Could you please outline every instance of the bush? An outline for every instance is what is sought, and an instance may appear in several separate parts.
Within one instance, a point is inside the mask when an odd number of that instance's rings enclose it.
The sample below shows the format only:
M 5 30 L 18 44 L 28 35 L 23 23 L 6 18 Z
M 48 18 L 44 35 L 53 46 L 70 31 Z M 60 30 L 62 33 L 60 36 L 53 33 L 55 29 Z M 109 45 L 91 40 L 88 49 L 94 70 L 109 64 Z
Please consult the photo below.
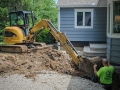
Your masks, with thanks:
M 4 31 L 2 30 L 0 30 L 0 42 L 3 42 L 4 36 Z
M 43 42 L 47 44 L 50 44 L 55 43 L 56 40 L 55 39 L 51 34 L 49 31 L 49 30 L 46 29 L 44 30 L 36 37 L 36 41 L 39 42 Z
M 4 36 L 0 36 L 0 42 L 3 42 Z

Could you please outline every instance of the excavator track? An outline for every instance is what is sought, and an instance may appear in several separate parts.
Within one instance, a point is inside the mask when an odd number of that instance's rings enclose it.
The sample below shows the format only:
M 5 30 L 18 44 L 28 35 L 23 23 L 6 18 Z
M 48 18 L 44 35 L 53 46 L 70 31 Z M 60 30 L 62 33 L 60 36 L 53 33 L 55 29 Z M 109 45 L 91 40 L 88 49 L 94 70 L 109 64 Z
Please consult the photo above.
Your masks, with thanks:
M 7 52 L 18 53 L 22 53 L 27 52 L 28 49 L 27 46 L 23 45 L 0 45 L 0 52 Z
M 0 52 L 5 52 L 18 53 L 24 53 L 30 51 L 30 48 L 26 45 L 28 44 L 23 44 L 19 45 L 18 44 L 14 45 L 0 45 Z M 34 49 L 33 47 L 32 50 L 37 48 L 35 48 L 36 47 L 42 47 L 40 48 L 45 47 L 47 47 L 45 43 L 34 42 L 32 45 L 35 46 Z M 28 48 L 29 48 L 29 49 L 28 50 Z

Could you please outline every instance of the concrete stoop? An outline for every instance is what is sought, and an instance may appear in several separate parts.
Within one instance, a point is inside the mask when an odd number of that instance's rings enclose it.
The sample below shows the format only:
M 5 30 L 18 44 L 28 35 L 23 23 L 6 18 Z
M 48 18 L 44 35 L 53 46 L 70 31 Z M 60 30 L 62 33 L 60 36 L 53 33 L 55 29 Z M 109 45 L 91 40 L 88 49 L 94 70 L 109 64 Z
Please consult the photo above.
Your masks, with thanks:
M 106 57 L 106 48 L 107 48 L 106 44 L 91 44 L 88 46 L 84 46 L 83 55 L 90 57 L 91 57 L 95 56 Z

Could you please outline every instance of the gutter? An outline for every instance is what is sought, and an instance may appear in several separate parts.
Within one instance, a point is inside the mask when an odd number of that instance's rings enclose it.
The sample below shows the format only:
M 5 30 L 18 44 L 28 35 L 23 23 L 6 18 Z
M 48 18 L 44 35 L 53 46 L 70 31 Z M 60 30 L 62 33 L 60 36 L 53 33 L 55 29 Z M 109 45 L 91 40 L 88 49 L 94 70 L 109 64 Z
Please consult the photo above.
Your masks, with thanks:
M 94 3 L 90 5 L 61 5 L 57 4 L 57 7 L 96 7 L 98 6 Z

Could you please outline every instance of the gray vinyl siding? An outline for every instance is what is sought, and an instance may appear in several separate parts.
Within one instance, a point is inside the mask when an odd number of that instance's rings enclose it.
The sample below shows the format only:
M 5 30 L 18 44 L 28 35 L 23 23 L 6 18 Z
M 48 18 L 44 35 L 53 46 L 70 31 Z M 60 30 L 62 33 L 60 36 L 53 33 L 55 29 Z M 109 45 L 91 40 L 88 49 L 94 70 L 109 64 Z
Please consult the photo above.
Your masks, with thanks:
M 116 38 L 107 38 L 107 59 L 111 62 L 109 63 L 120 64 L 120 39 Z
M 106 23 L 107 15 L 107 11 L 106 7 L 101 7 L 97 8 L 86 8 L 87 9 L 93 9 L 93 28 L 75 28 L 75 11 L 73 10 L 77 9 L 81 9 L 79 8 L 60 8 L 60 31 L 66 34 L 70 41 L 98 41 L 96 42 L 102 41 L 100 42 L 106 41 Z M 81 8 L 84 9 L 85 9 L 85 8 Z

